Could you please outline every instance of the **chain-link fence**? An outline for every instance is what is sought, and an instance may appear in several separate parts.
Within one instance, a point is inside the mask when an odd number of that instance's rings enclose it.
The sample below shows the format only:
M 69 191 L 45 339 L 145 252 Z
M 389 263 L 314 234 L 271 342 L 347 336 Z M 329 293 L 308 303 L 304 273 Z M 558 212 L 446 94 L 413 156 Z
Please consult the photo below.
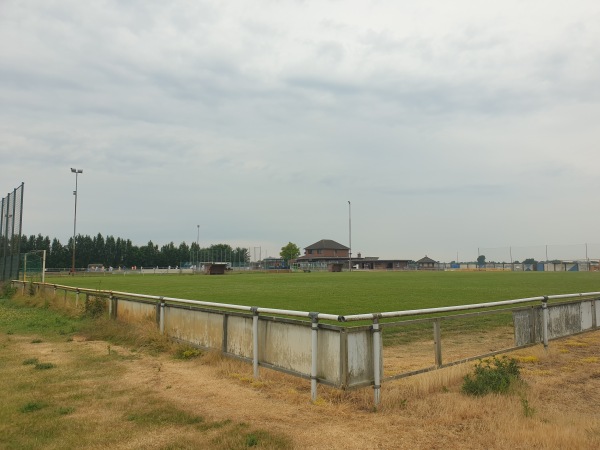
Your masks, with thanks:
M 22 184 L 1 200 L 0 233 L 0 282 L 17 278 L 19 273 L 21 232 L 22 224 L 23 200 L 24 183 L 20 183 Z

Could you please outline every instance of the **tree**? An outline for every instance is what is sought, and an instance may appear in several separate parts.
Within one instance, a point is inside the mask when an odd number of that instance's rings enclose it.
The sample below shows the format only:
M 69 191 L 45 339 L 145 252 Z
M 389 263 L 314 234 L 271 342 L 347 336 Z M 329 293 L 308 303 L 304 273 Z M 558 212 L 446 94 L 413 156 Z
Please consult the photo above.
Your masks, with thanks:
M 485 255 L 479 255 L 477 259 L 477 262 L 478 266 L 485 266 L 486 259 Z
M 299 247 L 295 244 L 289 242 L 287 245 L 281 248 L 280 256 L 286 261 L 286 263 L 290 261 L 291 260 L 296 259 L 301 253 Z

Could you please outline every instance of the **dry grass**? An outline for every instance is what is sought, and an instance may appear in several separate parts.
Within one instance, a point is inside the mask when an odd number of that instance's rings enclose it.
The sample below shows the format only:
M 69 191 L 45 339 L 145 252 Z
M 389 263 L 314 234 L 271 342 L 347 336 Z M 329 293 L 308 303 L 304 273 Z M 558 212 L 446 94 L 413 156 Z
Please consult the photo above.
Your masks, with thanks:
M 45 448 L 247 448 L 256 440 L 259 448 L 333 448 L 482 449 L 581 449 L 600 448 L 600 418 L 597 413 L 600 396 L 599 331 L 551 342 L 548 353 L 540 345 L 512 353 L 519 361 L 524 384 L 510 395 L 491 395 L 481 398 L 468 397 L 460 392 L 463 376 L 472 369 L 470 363 L 383 384 L 382 403 L 374 409 L 372 388 L 345 392 L 320 385 L 318 401 L 310 403 L 310 382 L 261 368 L 259 381 L 253 378 L 251 365 L 210 351 L 189 360 L 174 359 L 173 343 L 166 343 L 162 353 L 154 351 L 164 345 L 153 324 L 140 324 L 131 331 L 122 331 L 118 323 L 99 322 L 107 335 L 125 333 L 124 346 L 101 340 L 101 335 L 86 331 L 69 341 L 49 341 L 42 336 L 3 335 L 0 344 L 0 376 L 6 381 L 1 388 L 3 398 L 11 398 L 12 409 L 0 425 L 0 446 L 34 448 L 20 430 L 32 430 Z M 35 358 L 40 362 L 55 364 L 51 370 L 36 371 L 22 361 Z M 30 404 L 37 411 L 22 413 L 18 409 Z M 407 355 L 413 352 L 409 344 L 404 350 Z M 32 344 L 33 338 L 41 338 L 41 343 Z M 147 347 L 147 341 L 159 343 Z

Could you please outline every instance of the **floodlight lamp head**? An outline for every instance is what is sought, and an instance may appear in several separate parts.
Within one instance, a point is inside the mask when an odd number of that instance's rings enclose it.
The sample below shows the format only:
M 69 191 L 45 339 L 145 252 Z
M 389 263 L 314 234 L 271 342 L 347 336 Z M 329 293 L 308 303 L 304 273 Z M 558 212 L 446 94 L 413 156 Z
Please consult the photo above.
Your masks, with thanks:
M 76 169 L 72 168 L 71 167 L 71 172 L 74 173 L 76 173 Z

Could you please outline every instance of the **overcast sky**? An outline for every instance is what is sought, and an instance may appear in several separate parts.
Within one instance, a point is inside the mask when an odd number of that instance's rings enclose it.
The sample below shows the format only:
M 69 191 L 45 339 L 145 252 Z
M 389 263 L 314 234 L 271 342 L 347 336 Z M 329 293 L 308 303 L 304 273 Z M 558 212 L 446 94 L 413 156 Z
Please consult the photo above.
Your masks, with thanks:
M 290 241 L 303 248 L 323 238 L 349 245 L 349 218 L 353 254 L 403 259 L 470 260 L 491 249 L 555 246 L 576 249 L 574 257 L 584 257 L 584 243 L 600 258 L 600 175 L 600 3 L 596 1 L 374 1 L 160 1 L 0 0 L 0 188 L 7 192 L 25 182 L 23 233 L 56 237 L 66 244 L 73 231 L 75 177 L 70 167 L 84 170 L 78 178 L 77 233 L 130 238 L 135 245 L 196 242 L 203 246 L 219 243 L 262 249 L 262 256 L 274 256 Z

